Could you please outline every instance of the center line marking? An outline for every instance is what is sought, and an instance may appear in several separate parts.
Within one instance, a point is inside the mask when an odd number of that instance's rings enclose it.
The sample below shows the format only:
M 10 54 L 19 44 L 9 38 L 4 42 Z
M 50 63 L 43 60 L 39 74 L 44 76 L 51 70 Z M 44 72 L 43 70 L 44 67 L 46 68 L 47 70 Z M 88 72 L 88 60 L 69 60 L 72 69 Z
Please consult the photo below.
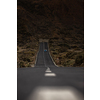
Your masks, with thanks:
M 54 73 L 52 73 L 52 72 L 49 67 L 48 67 L 46 71 L 44 72 L 46 72 L 45 75 L 46 76 L 53 76 L 53 77 L 57 75 Z
M 56 76 L 56 74 L 54 73 L 45 73 L 45 76 Z
M 47 70 L 44 72 L 52 72 L 48 70 Z
M 44 72 L 51 72 L 50 68 L 46 68 L 48 69 Z

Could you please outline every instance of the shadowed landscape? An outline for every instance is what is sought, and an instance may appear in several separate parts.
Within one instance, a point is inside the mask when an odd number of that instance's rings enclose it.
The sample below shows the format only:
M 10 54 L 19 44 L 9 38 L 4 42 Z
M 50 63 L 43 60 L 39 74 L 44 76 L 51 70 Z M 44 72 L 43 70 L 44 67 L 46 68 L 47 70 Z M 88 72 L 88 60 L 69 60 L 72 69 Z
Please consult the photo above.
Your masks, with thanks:
M 84 100 L 84 4 L 83 0 L 18 0 L 17 3 L 17 100 Z
M 84 4 L 83 0 L 17 0 L 17 67 L 34 67 L 35 62 L 37 53 L 39 48 L 39 39 L 41 38 L 45 39 L 49 39 L 49 48 L 51 55 L 55 62 L 58 66 L 67 66 L 65 67 L 76 66 L 83 67 L 84 65 Z

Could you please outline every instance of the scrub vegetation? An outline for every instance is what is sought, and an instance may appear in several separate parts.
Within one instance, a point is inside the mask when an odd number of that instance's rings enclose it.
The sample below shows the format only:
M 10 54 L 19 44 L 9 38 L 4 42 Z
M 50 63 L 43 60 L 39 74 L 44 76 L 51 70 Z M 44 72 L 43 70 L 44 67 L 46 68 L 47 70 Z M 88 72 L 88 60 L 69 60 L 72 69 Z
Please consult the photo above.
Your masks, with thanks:
M 35 41 L 36 42 L 33 41 L 29 42 L 29 43 L 17 46 L 17 66 L 18 68 L 27 67 L 34 67 L 36 57 L 38 49 L 38 43 L 39 42 Z
M 84 33 L 83 26 L 77 26 L 76 28 L 76 25 L 72 25 L 72 26 L 69 27 L 71 28 L 65 28 L 62 30 L 66 30 L 65 31 L 59 30 L 58 33 L 62 32 L 60 33 L 62 33 L 61 36 L 60 36 L 57 38 L 51 38 L 49 42 L 50 51 L 53 58 L 55 62 L 58 66 L 62 66 L 62 67 L 66 66 L 69 67 L 67 66 L 72 67 L 70 66 L 77 67 L 83 67 L 84 65 Z
M 81 0 L 18 0 L 17 3 L 17 67 L 33 67 L 35 62 L 35 60 L 37 53 L 39 45 L 38 41 L 39 41 L 40 38 L 47 39 L 49 39 L 49 45 L 51 54 L 53 58 L 57 65 L 62 66 L 82 66 L 84 65 L 83 61 L 84 63 L 84 2 Z

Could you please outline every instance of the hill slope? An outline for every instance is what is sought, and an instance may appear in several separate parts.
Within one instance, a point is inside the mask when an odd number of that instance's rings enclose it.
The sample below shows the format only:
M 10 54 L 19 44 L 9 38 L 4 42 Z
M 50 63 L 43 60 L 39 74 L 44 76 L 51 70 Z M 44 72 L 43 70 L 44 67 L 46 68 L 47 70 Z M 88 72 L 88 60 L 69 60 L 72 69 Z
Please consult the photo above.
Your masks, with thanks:
M 18 49 L 22 48 L 21 49 L 21 51 L 25 50 L 28 52 L 28 51 L 33 50 L 32 53 L 34 50 L 34 59 L 35 59 L 37 48 L 38 50 L 38 39 L 41 38 L 49 38 L 52 43 L 50 43 L 50 48 L 52 55 L 56 61 L 57 56 L 54 55 L 52 49 L 58 48 L 59 50 L 60 48 L 57 47 L 61 44 L 59 43 L 66 44 L 66 42 L 69 46 L 70 47 L 72 48 L 71 45 L 76 45 L 77 49 L 81 50 L 83 53 L 84 43 L 84 2 L 83 2 L 80 0 L 18 0 L 17 7 L 17 12 L 18 18 L 17 16 L 18 25 L 17 29 L 18 29 L 17 35 L 17 39 Z M 27 61 L 26 63 L 32 63 L 34 64 L 34 62 L 29 62 L 26 60 L 24 61 L 23 60 L 21 56 L 22 52 L 19 53 L 20 49 L 18 52 L 18 61 L 21 62 L 25 63 L 23 62 Z M 64 54 L 58 54 L 61 53 L 56 50 L 54 51 L 58 53 L 56 54 L 59 56 Z M 53 48 L 52 44 L 53 45 L 55 45 L 55 48 Z M 68 48 L 66 46 L 66 53 Z M 31 55 L 30 57 L 32 58 L 33 56 Z M 56 42 L 54 41 L 57 41 L 57 44 Z M 60 63 L 61 65 L 63 64 L 61 63 Z M 25 65 L 26 64 L 22 65 L 25 66 Z M 24 52 L 23 55 L 25 54 Z M 56 45 L 54 44 L 56 43 Z M 73 59 L 75 59 L 74 57 Z M 63 57 L 62 58 L 63 60 Z

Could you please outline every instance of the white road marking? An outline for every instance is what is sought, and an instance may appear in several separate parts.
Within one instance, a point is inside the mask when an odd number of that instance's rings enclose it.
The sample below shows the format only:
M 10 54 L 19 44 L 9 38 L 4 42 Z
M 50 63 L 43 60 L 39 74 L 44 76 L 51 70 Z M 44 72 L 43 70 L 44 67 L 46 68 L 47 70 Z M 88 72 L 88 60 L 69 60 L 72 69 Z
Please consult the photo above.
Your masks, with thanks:
M 46 71 L 44 72 L 46 72 L 45 75 L 46 76 L 53 76 L 53 77 L 57 75 L 54 73 L 50 73 L 52 72 L 49 67 L 48 67 Z
M 45 76 L 56 76 L 56 74 L 54 73 L 45 73 Z
M 48 69 L 44 72 L 51 72 L 50 68 L 46 68 Z
M 35 89 L 27 100 L 84 100 L 84 97 L 82 93 L 77 90 L 77 89 L 73 87 L 68 86 L 66 87 L 38 87 Z
M 50 53 L 49 46 L 47 43 L 48 47 L 48 51 L 53 63 L 54 63 L 55 66 L 58 67 L 54 61 Z
M 45 72 L 52 72 L 50 70 L 46 70 Z

